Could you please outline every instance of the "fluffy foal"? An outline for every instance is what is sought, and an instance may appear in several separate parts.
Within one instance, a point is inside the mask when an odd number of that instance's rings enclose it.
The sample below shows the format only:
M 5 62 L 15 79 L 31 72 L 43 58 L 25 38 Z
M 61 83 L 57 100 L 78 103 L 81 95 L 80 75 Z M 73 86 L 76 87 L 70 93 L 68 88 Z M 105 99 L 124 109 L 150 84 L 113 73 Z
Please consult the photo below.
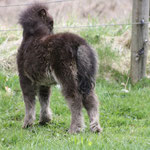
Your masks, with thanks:
M 44 124 L 50 121 L 52 117 L 52 115 L 49 104 L 50 93 L 50 89 L 51 85 L 58 83 L 61 87 L 63 94 L 68 103 L 71 113 L 72 117 L 69 132 L 74 133 L 81 131 L 83 128 L 84 124 L 82 112 L 83 105 L 87 111 L 90 121 L 90 127 L 91 131 L 96 132 L 100 132 L 101 130 L 99 122 L 98 101 L 94 91 L 95 79 L 97 68 L 97 62 L 96 55 L 94 51 L 88 44 L 85 40 L 77 35 L 70 33 L 63 33 L 53 34 L 53 18 L 49 15 L 47 6 L 42 5 L 38 4 L 34 4 L 34 5 L 26 9 L 20 16 L 19 22 L 23 29 L 23 39 L 20 47 L 18 50 L 17 60 L 20 83 L 24 99 L 25 107 L 25 116 L 23 128 L 25 128 L 33 124 L 35 117 L 35 96 L 38 95 L 41 107 L 40 116 L 40 123 Z

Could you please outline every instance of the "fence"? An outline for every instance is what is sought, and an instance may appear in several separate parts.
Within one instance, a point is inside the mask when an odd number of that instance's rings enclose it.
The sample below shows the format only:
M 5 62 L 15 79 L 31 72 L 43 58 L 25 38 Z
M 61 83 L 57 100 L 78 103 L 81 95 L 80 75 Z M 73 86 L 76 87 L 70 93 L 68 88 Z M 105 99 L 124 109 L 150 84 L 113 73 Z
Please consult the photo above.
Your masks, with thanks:
M 148 48 L 148 43 L 147 45 L 148 38 L 148 34 L 149 14 L 149 0 L 133 0 L 132 21 L 132 23 L 128 23 L 112 24 L 103 24 L 91 25 L 87 25 L 67 26 L 55 26 L 55 29 L 66 28 L 96 28 L 108 26 L 128 26 L 126 25 L 132 26 L 132 35 L 131 54 L 131 78 L 133 83 L 135 83 L 141 79 L 142 78 L 146 76 L 146 64 Z M 7 5 L 0 6 L 0 8 L 13 7 L 19 7 L 32 5 L 34 3 L 27 3 L 23 4 Z M 61 3 L 62 2 L 71 2 L 76 0 L 54 0 L 52 1 L 42 2 L 41 4 Z M 20 29 L 8 29 L 2 30 L 1 28 L 0 32 L 11 31 L 23 31 Z

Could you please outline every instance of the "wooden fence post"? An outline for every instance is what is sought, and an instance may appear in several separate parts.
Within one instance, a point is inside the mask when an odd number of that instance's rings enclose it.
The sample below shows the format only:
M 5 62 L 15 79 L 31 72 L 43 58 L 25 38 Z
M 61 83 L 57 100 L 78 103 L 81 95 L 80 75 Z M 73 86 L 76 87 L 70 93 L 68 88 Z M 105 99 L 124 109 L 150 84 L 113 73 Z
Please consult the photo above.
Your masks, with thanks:
M 132 27 L 132 34 L 131 51 L 131 79 L 132 83 L 136 83 L 138 81 L 142 78 L 146 76 L 146 64 L 147 60 L 148 44 L 148 36 L 149 38 L 148 31 L 149 11 L 149 0 L 133 0 L 132 17 L 132 23 L 141 22 L 141 24 L 133 24 Z

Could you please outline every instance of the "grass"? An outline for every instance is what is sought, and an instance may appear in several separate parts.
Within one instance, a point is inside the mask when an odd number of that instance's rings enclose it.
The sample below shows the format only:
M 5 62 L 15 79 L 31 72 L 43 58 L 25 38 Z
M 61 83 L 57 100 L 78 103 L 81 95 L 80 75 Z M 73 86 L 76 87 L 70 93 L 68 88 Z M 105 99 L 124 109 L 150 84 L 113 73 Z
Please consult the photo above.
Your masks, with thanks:
M 150 80 L 146 79 L 142 80 L 138 84 L 134 86 L 128 85 L 128 89 L 130 87 L 129 93 L 122 92 L 123 86 L 118 82 L 112 81 L 112 82 L 104 80 L 99 79 L 96 86 L 96 92 L 101 103 L 100 108 L 100 113 L 101 117 L 100 120 L 103 131 L 101 135 L 91 133 L 89 130 L 89 124 L 87 115 L 84 109 L 85 122 L 87 126 L 86 130 L 82 133 L 75 135 L 71 135 L 66 132 L 68 128 L 70 123 L 70 113 L 65 101 L 57 87 L 53 87 L 52 91 L 51 102 L 51 106 L 53 113 L 53 121 L 49 124 L 45 126 L 38 126 L 39 112 L 39 104 L 38 100 L 36 110 L 37 112 L 35 125 L 33 127 L 26 129 L 21 128 L 23 122 L 24 112 L 24 106 L 18 81 L 18 77 L 16 75 L 7 77 L 1 73 L 0 78 L 1 83 L 0 88 L 0 149 L 12 149 L 16 150 L 25 149 L 69 149 L 76 150 L 80 149 L 91 150 L 103 149 L 110 150 L 108 149 L 135 150 L 148 150 L 150 146 L 150 118 L 149 120 L 150 112 L 150 105 L 149 101 L 150 97 L 149 91 L 150 91 L 149 83 L 150 85 Z M 10 87 L 11 92 L 6 91 L 6 87 Z
M 24 105 L 21 94 L 21 90 L 19 85 L 18 76 L 11 69 L 11 72 L 4 68 L 0 72 L 0 149 L 5 150 L 24 150 L 28 149 L 33 150 L 49 150 L 47 149 L 56 150 L 54 149 L 63 150 L 97 150 L 101 149 L 106 150 L 149 150 L 150 144 L 150 101 L 150 79 L 144 79 L 135 85 L 131 85 L 127 73 L 122 72 L 119 67 L 113 67 L 121 63 L 123 68 L 124 67 L 121 61 L 121 56 L 116 49 L 112 49 L 113 40 L 107 41 L 105 36 L 114 38 L 121 35 L 128 30 L 126 27 L 118 28 L 113 27 L 113 29 L 108 27 L 94 30 L 87 29 L 79 32 L 79 34 L 87 40 L 97 51 L 100 62 L 99 64 L 100 68 L 96 86 L 96 92 L 100 101 L 100 105 L 99 109 L 100 113 L 100 120 L 103 131 L 100 135 L 98 134 L 91 133 L 89 129 L 89 121 L 85 110 L 83 110 L 87 127 L 84 132 L 74 135 L 70 135 L 67 131 L 70 124 L 70 112 L 64 99 L 60 92 L 60 89 L 56 87 L 52 87 L 51 106 L 53 113 L 53 119 L 51 123 L 44 126 L 38 125 L 40 106 L 37 99 L 36 112 L 36 119 L 35 124 L 33 127 L 26 129 L 22 129 L 21 127 L 23 123 L 24 113 Z M 4 35 L 0 42 L 1 56 L 5 56 L 10 55 L 9 50 L 16 52 L 16 47 L 9 43 L 11 42 L 16 44 L 20 36 L 21 37 L 20 33 L 14 34 L 8 32 L 6 37 L 13 40 L 6 42 L 10 44 L 4 52 L 4 50 L 6 39 Z M 14 62 L 12 58 L 12 66 Z

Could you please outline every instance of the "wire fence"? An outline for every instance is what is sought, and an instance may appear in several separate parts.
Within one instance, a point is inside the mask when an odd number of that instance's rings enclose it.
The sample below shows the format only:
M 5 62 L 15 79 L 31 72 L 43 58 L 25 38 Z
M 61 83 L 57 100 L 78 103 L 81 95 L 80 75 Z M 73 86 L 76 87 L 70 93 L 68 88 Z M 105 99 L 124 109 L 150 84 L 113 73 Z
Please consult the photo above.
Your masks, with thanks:
M 114 26 L 125 26 L 140 25 L 149 24 L 149 22 L 143 22 L 145 23 L 139 22 L 135 22 L 137 23 L 126 23 L 112 24 L 103 24 L 89 25 L 82 25 L 68 26 L 55 26 L 54 29 L 66 29 L 77 28 L 81 29 L 82 28 L 97 28 L 101 27 Z M 22 31 L 22 29 L 0 29 L 0 32 L 13 31 Z
M 113 24 L 104 24 L 88 25 L 80 25 L 66 26 L 68 25 L 62 26 L 56 26 L 53 28 L 57 30 L 58 29 L 60 29 L 78 28 L 82 29 L 80 28 L 96 28 L 110 26 L 125 26 L 140 25 L 149 24 L 149 22 L 144 22 L 140 21 L 142 22 L 129 23 L 125 23 Z M 50 0 L 52 1 L 43 2 L 39 2 L 39 4 L 48 4 L 53 3 L 68 2 L 72 2 L 77 0 Z M 1 6 L 0 4 L 0 8 L 12 7 L 25 6 L 32 5 L 35 3 L 23 3 L 25 4 L 21 4 L 7 5 L 6 5 Z M 22 29 L 0 29 L 0 32 L 15 31 L 22 31 Z

